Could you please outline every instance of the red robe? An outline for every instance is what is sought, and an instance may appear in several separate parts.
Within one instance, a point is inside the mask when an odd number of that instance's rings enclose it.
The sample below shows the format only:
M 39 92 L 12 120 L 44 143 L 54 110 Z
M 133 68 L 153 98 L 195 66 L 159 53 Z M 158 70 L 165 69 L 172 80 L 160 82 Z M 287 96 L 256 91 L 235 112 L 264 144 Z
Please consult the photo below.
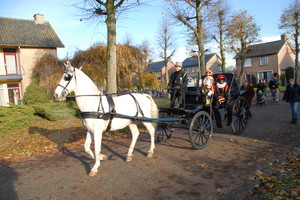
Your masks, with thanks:
M 252 85 L 248 85 L 248 88 L 245 93 L 242 94 L 242 97 L 243 95 L 246 99 L 248 103 L 249 107 L 251 107 L 253 97 L 255 96 L 255 92 L 253 87 Z M 243 86 L 242 85 L 240 89 L 242 90 Z

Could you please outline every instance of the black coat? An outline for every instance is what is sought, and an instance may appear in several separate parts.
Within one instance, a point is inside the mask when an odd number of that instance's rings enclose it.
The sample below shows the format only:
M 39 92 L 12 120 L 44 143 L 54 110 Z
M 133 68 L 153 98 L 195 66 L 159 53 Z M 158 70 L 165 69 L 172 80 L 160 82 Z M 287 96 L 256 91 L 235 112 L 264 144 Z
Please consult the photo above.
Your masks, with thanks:
M 269 85 L 268 83 L 270 89 L 272 90 L 273 89 L 277 89 L 279 85 L 276 81 L 272 79 L 272 80 L 269 81 Z
M 181 89 L 185 89 L 187 87 L 188 81 L 187 73 L 181 69 L 180 71 L 175 71 L 175 72 L 171 74 L 170 80 L 168 84 L 169 87 L 173 88 L 177 86 L 180 86 Z
M 286 100 L 286 102 L 300 102 L 300 86 L 295 83 L 292 88 L 289 84 L 286 88 L 286 90 L 283 97 L 283 100 Z

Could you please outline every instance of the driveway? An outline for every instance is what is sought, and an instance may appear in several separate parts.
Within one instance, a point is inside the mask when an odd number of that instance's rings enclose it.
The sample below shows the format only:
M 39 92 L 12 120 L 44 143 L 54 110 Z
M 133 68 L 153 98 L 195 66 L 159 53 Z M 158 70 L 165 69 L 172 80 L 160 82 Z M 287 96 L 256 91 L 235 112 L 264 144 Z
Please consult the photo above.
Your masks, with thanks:
M 87 175 L 93 164 L 93 162 L 84 151 L 83 146 L 75 150 L 65 150 L 60 154 L 54 154 L 33 160 L 17 163 L 6 163 L 0 166 L 0 200 L 19 199 L 23 200 L 36 199 L 72 199 L 76 200 L 101 199 L 205 199 L 252 199 L 246 195 L 247 191 L 254 187 L 254 183 L 248 179 L 258 170 L 267 172 L 283 159 L 284 154 L 300 146 L 300 125 L 289 125 L 290 113 L 288 105 L 283 102 L 272 104 L 268 96 L 269 105 L 265 106 L 253 106 L 252 111 L 253 116 L 244 132 L 240 135 L 233 135 L 230 128 L 215 129 L 212 140 L 205 149 L 196 151 L 191 148 L 186 131 L 178 129 L 170 140 L 156 145 L 154 158 L 149 160 L 146 156 L 150 143 L 148 134 L 142 134 L 139 138 L 132 162 L 124 162 L 130 142 L 130 138 L 112 139 L 104 139 L 102 152 L 108 156 L 108 160 L 101 162 L 98 175 L 92 178 Z

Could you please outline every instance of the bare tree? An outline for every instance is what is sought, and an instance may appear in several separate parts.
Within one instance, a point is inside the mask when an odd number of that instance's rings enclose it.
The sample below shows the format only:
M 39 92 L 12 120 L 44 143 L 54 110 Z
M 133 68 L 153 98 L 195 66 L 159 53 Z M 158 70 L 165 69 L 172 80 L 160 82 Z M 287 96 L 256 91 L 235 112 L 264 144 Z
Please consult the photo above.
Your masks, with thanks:
M 134 46 L 134 40 L 132 34 L 131 34 L 128 32 L 127 31 L 124 37 L 122 42 L 124 45 L 133 46 Z
M 165 17 L 161 23 L 158 33 L 157 43 L 160 48 L 162 51 L 161 57 L 163 58 L 164 62 L 164 66 L 166 74 L 166 78 L 165 81 L 168 85 L 169 79 L 169 75 L 167 65 L 176 50 L 173 49 L 175 40 L 174 41 L 174 36 L 171 30 L 170 25 L 167 19 Z
M 260 28 L 256 23 L 254 17 L 250 16 L 245 9 L 236 13 L 231 17 L 231 21 L 228 25 L 228 29 L 227 36 L 229 37 L 230 47 L 232 51 L 236 53 L 236 57 L 241 60 L 241 65 L 240 70 L 238 75 L 240 86 L 244 78 L 244 70 L 245 62 L 247 51 L 247 47 L 251 44 L 259 41 L 259 34 Z
M 173 12 L 172 11 L 171 15 L 174 19 L 184 25 L 190 30 L 191 30 L 195 37 L 197 42 L 198 47 L 198 51 L 200 55 L 200 69 L 199 69 L 201 74 L 205 74 L 206 69 L 205 62 L 205 55 L 204 42 L 205 38 L 204 23 L 211 17 L 211 13 L 209 8 L 216 3 L 216 0 L 165 0 L 169 2 Z
M 288 8 L 283 10 L 280 20 L 279 28 L 281 29 L 285 29 L 289 35 L 292 35 L 294 39 L 295 45 L 295 50 L 296 54 L 295 59 L 295 78 L 298 83 L 300 82 L 300 69 L 298 64 L 299 54 L 299 43 L 298 41 L 299 37 L 300 17 L 300 6 L 298 2 L 298 0 L 295 0 Z
M 212 38 L 218 43 L 219 47 L 222 64 L 221 63 L 222 73 L 226 72 L 225 71 L 226 62 L 225 51 L 225 46 L 227 39 L 227 33 L 228 29 L 227 26 L 229 22 L 227 21 L 229 20 L 230 8 L 228 5 L 226 0 L 220 0 L 216 5 L 214 9 L 215 12 L 213 20 L 213 25 L 215 28 Z
M 97 17 L 101 17 L 105 22 L 107 29 L 107 52 L 106 56 L 107 64 L 107 75 L 106 86 L 107 92 L 111 93 L 115 93 L 117 90 L 117 74 L 116 76 L 117 69 L 116 34 L 116 28 L 117 16 L 122 12 L 139 5 L 139 0 L 128 2 L 124 0 L 84 0 L 84 4 L 82 9 L 86 12 L 90 14 L 89 19 L 93 19 Z
M 144 59 L 145 58 L 142 64 L 142 67 L 141 67 L 143 70 L 146 69 L 149 61 L 153 55 L 153 52 L 150 46 L 150 42 L 148 40 L 144 40 L 138 48 L 139 48 L 139 50 L 145 55 Z

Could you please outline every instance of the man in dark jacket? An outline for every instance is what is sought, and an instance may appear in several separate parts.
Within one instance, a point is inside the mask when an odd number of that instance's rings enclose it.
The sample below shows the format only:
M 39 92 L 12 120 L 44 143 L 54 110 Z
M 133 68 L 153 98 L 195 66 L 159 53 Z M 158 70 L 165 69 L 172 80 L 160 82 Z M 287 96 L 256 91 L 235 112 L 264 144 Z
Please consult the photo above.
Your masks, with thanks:
M 284 94 L 283 99 L 284 100 L 289 103 L 292 115 L 292 119 L 291 123 L 293 124 L 297 124 L 298 112 L 298 102 L 300 102 L 300 86 L 299 86 L 296 84 L 294 79 L 290 79 L 289 81 L 289 85 L 286 88 L 286 90 Z
M 175 72 L 171 74 L 170 81 L 169 81 L 167 89 L 171 91 L 171 107 L 175 107 L 184 108 L 185 104 L 185 94 L 188 82 L 187 74 L 182 68 L 182 63 L 180 62 L 176 62 L 175 68 L 176 70 Z M 176 106 L 176 100 L 178 97 L 178 103 Z
M 274 72 L 272 80 L 269 81 L 269 87 L 271 91 L 272 97 L 272 101 L 277 103 L 279 102 L 278 97 L 278 90 L 279 82 L 278 75 L 279 74 L 275 73 Z

